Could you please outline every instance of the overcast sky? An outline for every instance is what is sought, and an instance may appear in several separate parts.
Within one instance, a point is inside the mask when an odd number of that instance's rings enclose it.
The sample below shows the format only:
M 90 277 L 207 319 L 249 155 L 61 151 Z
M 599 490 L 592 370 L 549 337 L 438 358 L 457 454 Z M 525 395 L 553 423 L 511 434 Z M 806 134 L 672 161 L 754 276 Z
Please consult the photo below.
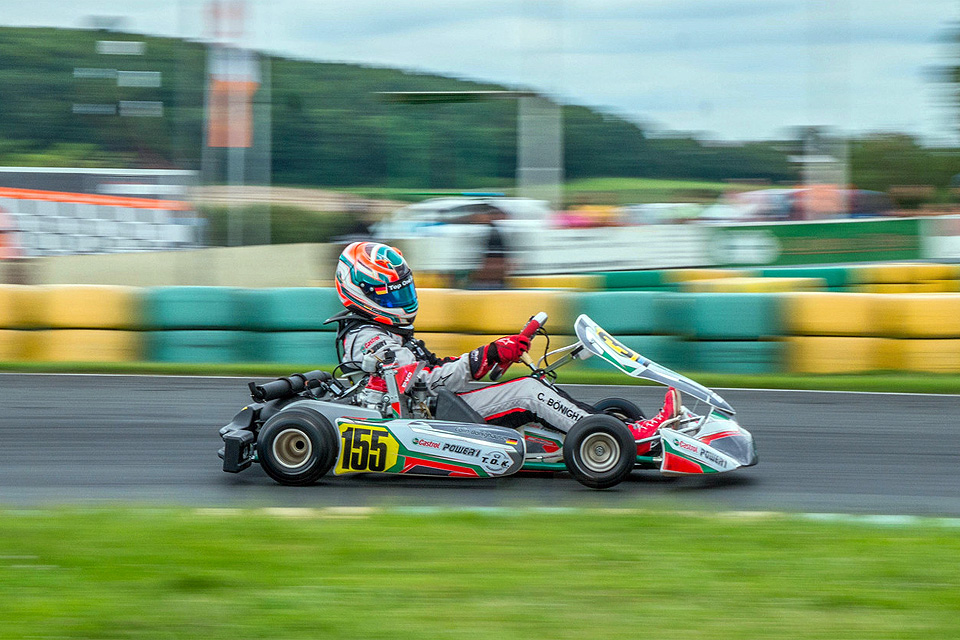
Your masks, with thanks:
M 798 125 L 833 125 L 849 131 L 906 131 L 921 135 L 931 143 L 946 142 L 951 134 L 951 113 L 943 106 L 930 74 L 950 53 L 942 34 L 960 15 L 959 0 L 529 0 L 248 0 L 248 43 L 257 48 L 313 60 L 362 62 L 537 88 L 569 102 L 598 106 L 664 130 L 699 131 L 722 139 L 759 139 L 777 136 Z M 203 2 L 196 0 L 2 0 L 1 24 L 85 27 L 90 15 L 126 16 L 130 31 L 198 38 L 204 34 Z

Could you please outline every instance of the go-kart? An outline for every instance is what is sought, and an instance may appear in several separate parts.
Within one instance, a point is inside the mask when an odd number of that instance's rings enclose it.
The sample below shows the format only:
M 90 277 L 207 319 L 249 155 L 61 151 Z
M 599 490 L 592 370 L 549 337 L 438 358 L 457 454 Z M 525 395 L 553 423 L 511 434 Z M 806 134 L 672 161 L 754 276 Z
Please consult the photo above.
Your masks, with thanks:
M 382 473 L 495 479 L 522 471 L 566 471 L 587 487 L 602 489 L 621 483 L 635 468 L 659 469 L 665 475 L 724 473 L 758 463 L 752 435 L 737 424 L 733 408 L 716 393 L 626 347 L 584 314 L 575 323 L 577 343 L 549 352 L 549 335 L 543 357 L 535 364 L 526 353 L 522 361 L 531 369 L 529 376 L 544 385 L 553 386 L 558 368 L 577 360 L 598 356 L 629 376 L 672 386 L 706 408 L 700 415 L 683 406 L 679 417 L 664 424 L 652 437 L 636 440 L 626 424 L 644 416 L 633 402 L 611 397 L 593 405 L 597 413 L 582 418 L 566 433 L 534 422 L 517 429 L 489 424 L 461 398 L 445 388 L 431 392 L 416 378 L 422 364 L 413 370 L 399 368 L 390 353 L 384 360 L 367 353 L 361 362 L 341 364 L 339 377 L 321 370 L 284 377 L 264 384 L 248 383 L 253 401 L 219 431 L 225 445 L 219 452 L 225 472 L 240 472 L 256 461 L 271 478 L 284 485 L 310 485 L 332 470 L 334 474 Z M 545 334 L 546 313 L 535 315 L 521 332 L 526 335 Z M 490 379 L 497 380 L 504 372 L 495 367 Z M 636 455 L 640 444 L 646 455 Z

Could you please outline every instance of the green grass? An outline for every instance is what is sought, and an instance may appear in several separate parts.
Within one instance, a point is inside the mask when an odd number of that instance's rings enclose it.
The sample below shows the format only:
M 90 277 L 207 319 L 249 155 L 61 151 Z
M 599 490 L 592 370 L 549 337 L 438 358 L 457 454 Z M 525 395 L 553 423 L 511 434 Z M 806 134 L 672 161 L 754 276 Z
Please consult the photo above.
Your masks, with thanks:
M 819 375 L 783 374 L 753 375 L 685 372 L 689 377 L 710 388 L 751 388 L 930 393 L 960 394 L 960 375 L 893 372 L 882 372 L 863 374 Z M 317 368 L 331 371 L 331 365 L 316 365 L 264 363 L 203 364 L 138 362 L 120 363 L 83 363 L 0 362 L 0 371 L 34 373 L 90 373 L 277 377 Z M 560 370 L 558 381 L 562 384 L 648 385 L 653 383 L 632 378 L 615 371 L 595 371 L 570 368 Z M 504 380 L 523 374 L 520 366 L 511 369 Z
M 442 513 L 423 515 L 392 512 L 361 515 L 315 512 L 304 518 L 273 516 L 251 511 L 234 513 L 112 508 L 101 510 L 0 511 L 0 637 L 115 638 L 423 639 L 520 638 L 571 640 L 639 637 L 725 639 L 956 638 L 960 611 L 960 535 L 934 523 L 908 528 L 818 522 L 780 516 L 755 519 L 692 514 L 595 511 L 567 513 Z

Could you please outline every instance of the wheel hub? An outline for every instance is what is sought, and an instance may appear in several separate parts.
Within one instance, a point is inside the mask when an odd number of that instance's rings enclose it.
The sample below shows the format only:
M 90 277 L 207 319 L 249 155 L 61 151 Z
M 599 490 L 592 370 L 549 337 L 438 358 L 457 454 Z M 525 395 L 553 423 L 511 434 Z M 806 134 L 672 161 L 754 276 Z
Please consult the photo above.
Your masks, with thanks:
M 305 465 L 310 459 L 312 452 L 312 442 L 305 432 L 299 429 L 291 427 L 280 432 L 273 441 L 272 449 L 273 457 L 280 465 L 289 469 L 296 469 Z
M 580 456 L 585 466 L 591 471 L 597 473 L 603 473 L 615 467 L 620 457 L 620 446 L 614 437 L 605 433 L 596 433 L 585 438 L 580 447 Z

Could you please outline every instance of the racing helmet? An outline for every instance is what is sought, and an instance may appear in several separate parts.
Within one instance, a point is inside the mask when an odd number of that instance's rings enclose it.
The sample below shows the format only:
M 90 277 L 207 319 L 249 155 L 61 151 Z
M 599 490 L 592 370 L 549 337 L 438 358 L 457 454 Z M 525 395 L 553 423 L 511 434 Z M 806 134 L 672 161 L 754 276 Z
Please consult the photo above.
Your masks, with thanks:
M 350 244 L 342 253 L 338 261 L 335 278 L 336 288 L 341 302 L 349 310 L 356 311 L 381 324 L 400 327 L 412 326 L 418 309 L 418 302 L 412 272 L 399 250 L 377 242 L 363 241 Z

